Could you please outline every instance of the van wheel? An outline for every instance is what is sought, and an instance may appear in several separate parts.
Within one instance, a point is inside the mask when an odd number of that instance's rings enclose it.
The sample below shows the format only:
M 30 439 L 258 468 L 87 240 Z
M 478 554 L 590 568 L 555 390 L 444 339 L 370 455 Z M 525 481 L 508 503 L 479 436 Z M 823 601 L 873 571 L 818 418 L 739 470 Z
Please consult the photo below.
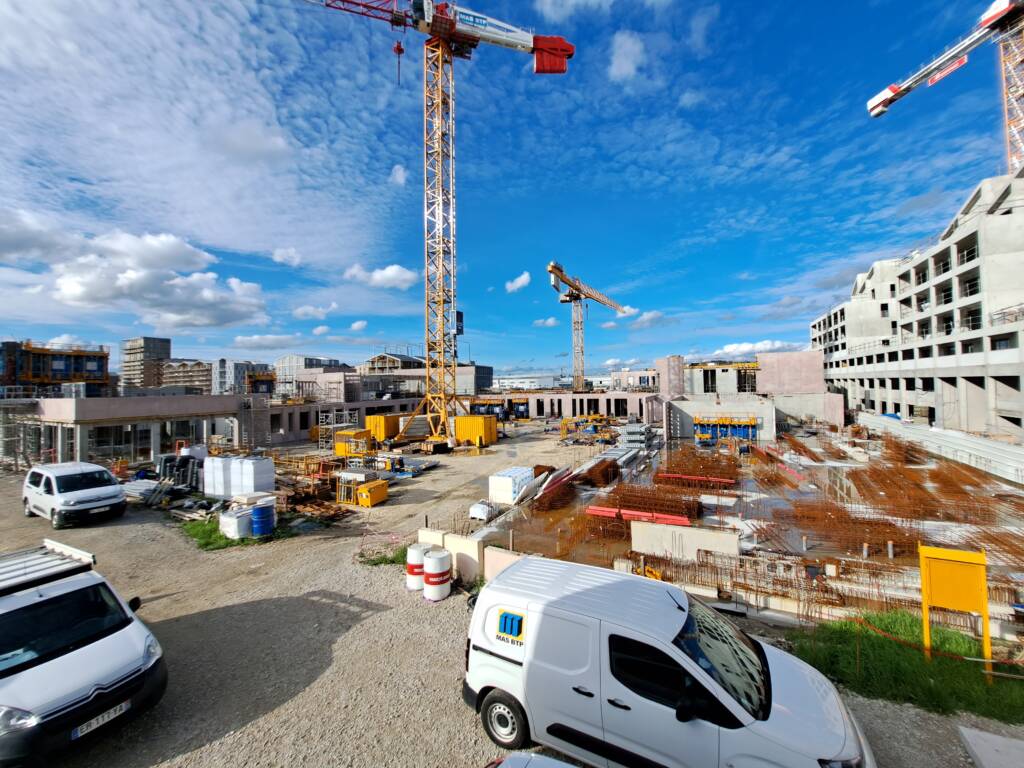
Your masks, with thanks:
M 51 525 L 54 530 L 61 530 L 64 526 L 64 520 L 63 516 L 60 512 L 53 510 L 50 517 Z
M 32 510 L 31 505 L 27 499 L 23 501 L 23 511 L 25 517 L 29 518 L 34 516 L 34 512 Z
M 484 729 L 491 740 L 499 746 L 509 750 L 519 750 L 529 745 L 530 741 L 528 724 L 524 711 L 518 702 L 504 691 L 493 690 L 485 698 L 480 710 Z

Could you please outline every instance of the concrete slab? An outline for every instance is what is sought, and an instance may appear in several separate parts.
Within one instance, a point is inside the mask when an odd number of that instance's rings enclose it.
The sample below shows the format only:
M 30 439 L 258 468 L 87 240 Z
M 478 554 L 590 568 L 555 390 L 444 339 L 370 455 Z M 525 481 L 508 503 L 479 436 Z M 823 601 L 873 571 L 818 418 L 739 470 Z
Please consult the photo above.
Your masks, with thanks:
M 1024 752 L 1024 741 L 1003 737 L 963 726 L 959 726 L 960 737 L 967 751 L 977 768 L 1018 768 L 1021 764 L 1021 756 Z

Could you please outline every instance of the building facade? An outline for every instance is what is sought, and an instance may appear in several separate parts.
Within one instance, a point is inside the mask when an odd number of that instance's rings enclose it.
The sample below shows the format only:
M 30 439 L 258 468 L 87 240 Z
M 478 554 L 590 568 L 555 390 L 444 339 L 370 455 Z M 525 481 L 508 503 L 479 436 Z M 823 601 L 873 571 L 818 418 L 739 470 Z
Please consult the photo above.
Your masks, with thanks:
M 46 344 L 30 341 L 0 343 L 0 387 L 33 390 L 49 389 L 75 384 L 83 385 L 86 389 L 82 394 L 94 395 L 109 384 L 109 349 L 103 346 L 60 344 Z
M 195 394 L 210 395 L 212 386 L 212 364 L 204 361 L 191 359 L 173 359 L 163 363 L 162 374 L 162 386 L 184 387 L 193 390 Z
M 810 327 L 811 346 L 824 352 L 824 371 L 830 390 L 844 394 L 848 409 L 895 415 L 943 428 L 1021 439 L 1024 409 L 1020 383 L 1024 362 L 1020 347 L 1024 315 L 1024 179 L 1001 176 L 982 181 L 935 244 L 901 259 L 876 262 L 868 272 L 857 277 L 849 300 L 814 320 Z
M 235 360 L 221 358 L 212 362 L 212 369 L 211 394 L 217 395 L 226 394 L 246 394 L 250 392 L 253 375 L 269 374 L 275 371 L 270 364 Z
M 161 386 L 163 363 L 171 357 L 171 338 L 137 337 L 121 341 L 120 385 L 131 387 L 154 387 Z
M 276 376 L 276 388 L 279 393 L 293 393 L 296 376 L 299 372 L 309 369 L 341 370 L 350 369 L 339 360 L 330 358 L 295 354 L 289 354 L 278 358 L 273 365 Z

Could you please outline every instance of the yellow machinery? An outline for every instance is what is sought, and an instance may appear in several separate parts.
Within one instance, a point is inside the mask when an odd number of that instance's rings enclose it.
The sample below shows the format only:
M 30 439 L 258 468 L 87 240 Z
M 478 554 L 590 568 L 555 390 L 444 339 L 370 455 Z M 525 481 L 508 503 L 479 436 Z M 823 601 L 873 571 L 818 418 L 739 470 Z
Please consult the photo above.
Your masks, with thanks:
M 620 313 L 626 313 L 625 308 L 602 293 L 581 282 L 578 278 L 567 276 L 561 264 L 552 261 L 547 268 L 551 278 L 551 285 L 559 294 L 560 303 L 570 303 L 572 307 L 573 353 L 573 392 L 581 392 L 585 391 L 584 350 L 584 302 L 589 299 Z M 564 294 L 561 292 L 563 284 L 566 290 Z
M 400 431 L 400 414 L 380 414 L 378 415 L 367 415 L 365 420 L 366 424 L 366 429 L 370 431 L 373 437 L 378 443 L 382 443 L 386 440 L 396 437 Z
M 592 429 L 596 437 L 599 432 L 608 432 L 610 425 L 609 419 L 605 416 L 600 414 L 590 414 L 592 415 L 563 418 L 560 425 L 561 434 L 561 438 L 564 439 L 573 434 L 574 434 Z
M 497 442 L 497 418 L 493 415 L 461 415 L 455 417 L 455 437 L 459 444 L 469 444 L 479 447 L 489 446 Z
M 336 456 L 348 458 L 357 457 L 364 457 L 375 454 L 374 439 L 369 429 L 348 429 L 336 431 L 334 435 L 334 452 Z

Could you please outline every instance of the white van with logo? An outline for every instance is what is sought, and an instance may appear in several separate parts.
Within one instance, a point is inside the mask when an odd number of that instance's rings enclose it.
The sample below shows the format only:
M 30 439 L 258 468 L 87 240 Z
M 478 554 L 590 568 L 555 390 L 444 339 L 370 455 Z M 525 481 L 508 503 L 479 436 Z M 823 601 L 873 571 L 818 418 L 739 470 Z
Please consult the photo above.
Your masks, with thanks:
M 91 554 L 47 539 L 41 547 L 0 555 L 0 766 L 39 766 L 52 753 L 98 735 L 159 702 L 168 680 L 161 645 L 135 613 L 141 605 L 139 597 L 125 602 L 93 567 L 95 559 Z
M 56 530 L 73 523 L 80 523 L 98 519 L 102 516 L 119 516 L 124 513 L 127 503 L 125 492 L 114 476 L 105 468 L 99 465 L 81 462 L 34 465 L 27 474 L 23 484 L 22 502 L 25 516 L 30 517 L 36 515 L 50 520 L 52 528 Z
M 833 686 L 824 676 L 797 658 L 747 636 L 724 617 L 674 585 L 610 570 L 533 557 L 512 564 L 484 587 L 476 602 L 467 643 L 463 699 L 481 715 L 484 729 L 496 744 L 510 750 L 521 749 L 533 740 L 593 766 L 653 768 L 875 768 L 874 758 L 865 737 Z

